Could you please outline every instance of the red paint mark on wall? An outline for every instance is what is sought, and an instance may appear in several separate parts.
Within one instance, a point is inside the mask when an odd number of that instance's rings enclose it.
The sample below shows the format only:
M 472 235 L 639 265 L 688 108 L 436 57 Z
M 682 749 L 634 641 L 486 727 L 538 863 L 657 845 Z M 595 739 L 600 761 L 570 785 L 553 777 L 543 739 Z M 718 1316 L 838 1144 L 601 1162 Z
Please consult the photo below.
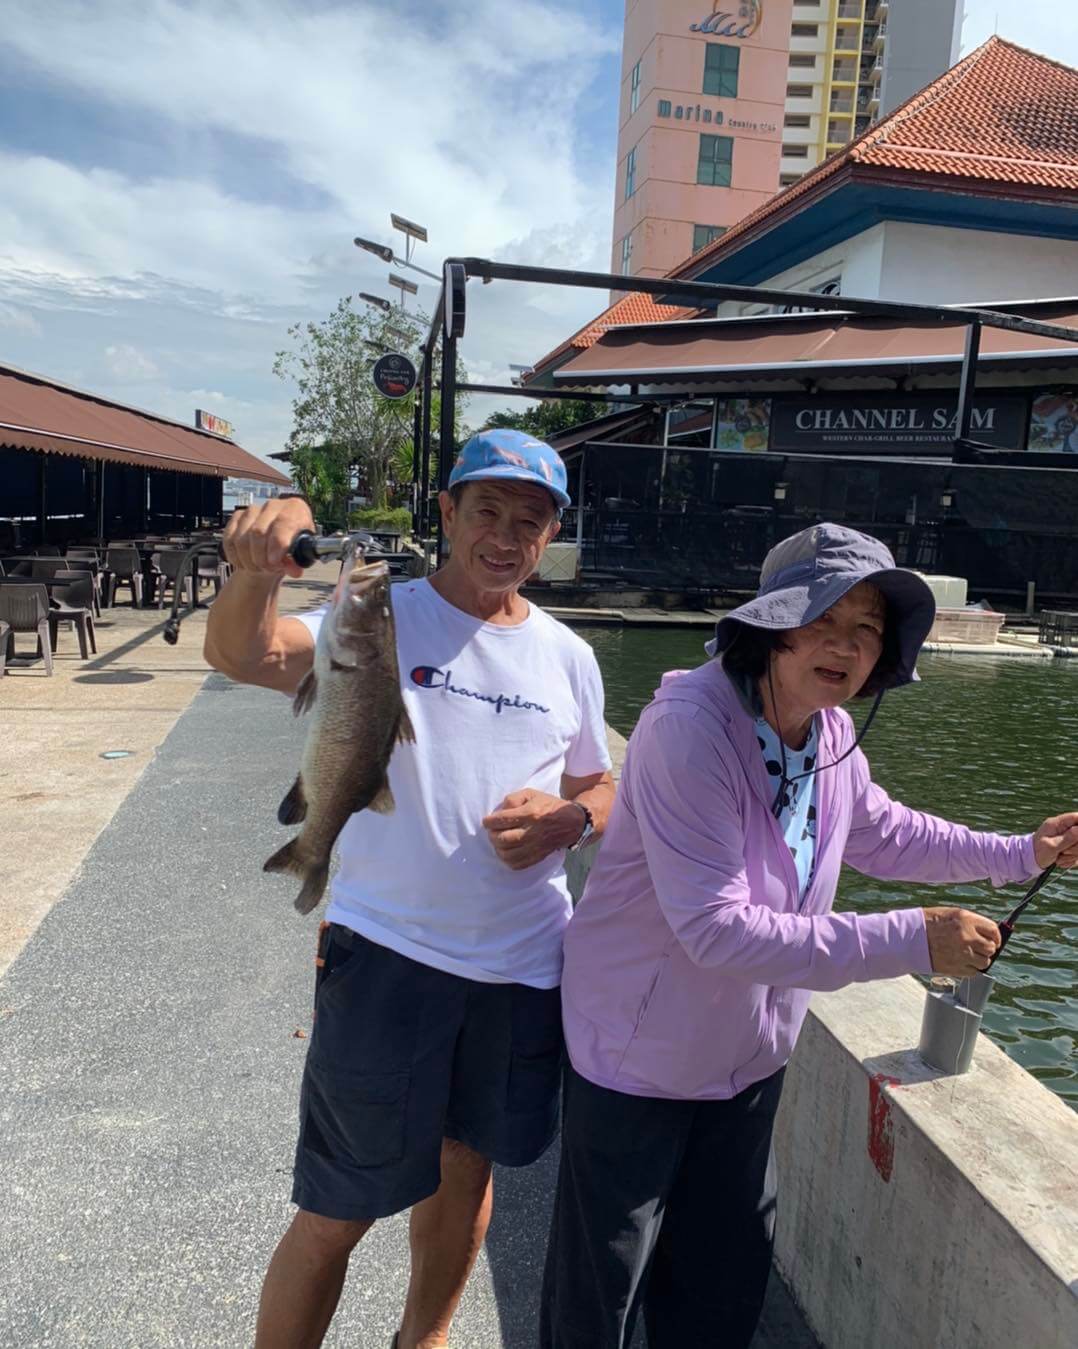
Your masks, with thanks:
M 899 1085 L 899 1080 L 882 1073 L 877 1073 L 870 1078 L 869 1097 L 868 1154 L 883 1180 L 889 1182 L 892 1175 L 894 1160 L 894 1127 L 892 1115 L 892 1105 L 884 1090 L 887 1085 Z

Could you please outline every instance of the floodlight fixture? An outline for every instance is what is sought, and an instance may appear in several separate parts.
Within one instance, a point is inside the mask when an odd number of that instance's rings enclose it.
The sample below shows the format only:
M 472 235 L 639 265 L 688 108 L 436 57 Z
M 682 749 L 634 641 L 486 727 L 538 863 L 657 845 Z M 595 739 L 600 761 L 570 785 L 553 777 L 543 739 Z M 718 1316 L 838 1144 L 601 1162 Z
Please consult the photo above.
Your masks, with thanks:
M 391 273 L 388 278 L 389 284 L 399 289 L 406 294 L 418 294 L 418 286 L 413 282 L 407 279 Z
M 391 311 L 393 307 L 391 302 L 386 298 L 363 292 L 359 292 L 359 298 L 368 304 L 381 310 L 387 313 Z
M 428 242 L 428 233 L 426 227 L 414 223 L 395 213 L 391 213 L 390 219 L 393 228 L 416 240 L 423 242 Z
M 391 264 L 394 260 L 394 251 L 388 246 L 358 236 L 353 239 L 355 246 L 375 255 L 385 262 Z

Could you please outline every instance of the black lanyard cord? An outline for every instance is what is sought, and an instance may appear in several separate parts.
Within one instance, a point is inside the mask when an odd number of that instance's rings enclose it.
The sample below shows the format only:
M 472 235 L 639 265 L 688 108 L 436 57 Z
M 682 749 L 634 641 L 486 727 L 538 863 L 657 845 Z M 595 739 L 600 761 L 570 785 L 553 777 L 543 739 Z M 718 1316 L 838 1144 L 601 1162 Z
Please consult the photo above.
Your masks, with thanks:
M 778 735 L 781 764 L 781 776 L 777 792 L 771 807 L 771 812 L 776 819 L 780 819 L 784 792 L 795 782 L 839 765 L 859 748 L 872 723 L 880 707 L 885 690 L 881 688 L 877 693 L 872 706 L 852 745 L 841 755 L 831 763 L 815 766 L 811 769 L 791 777 L 787 777 L 787 763 L 784 740 L 773 685 L 771 663 L 769 659 L 767 669 L 769 690 L 772 708 L 779 723 Z

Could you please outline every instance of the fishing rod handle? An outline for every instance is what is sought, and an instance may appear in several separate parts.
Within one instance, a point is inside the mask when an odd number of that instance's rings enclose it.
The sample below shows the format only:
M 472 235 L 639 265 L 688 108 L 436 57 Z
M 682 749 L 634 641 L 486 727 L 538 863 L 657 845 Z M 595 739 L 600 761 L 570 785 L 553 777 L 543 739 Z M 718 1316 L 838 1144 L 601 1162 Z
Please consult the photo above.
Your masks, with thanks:
M 322 558 L 342 556 L 349 544 L 361 554 L 371 542 L 371 535 L 365 531 L 356 531 L 346 536 L 321 537 L 308 530 L 299 532 L 293 539 L 288 551 L 288 556 L 299 566 L 306 569 Z
M 293 539 L 288 551 L 289 556 L 296 564 L 305 569 L 314 564 L 318 559 L 319 555 L 317 547 L 318 539 L 312 531 L 306 530 L 299 532 Z

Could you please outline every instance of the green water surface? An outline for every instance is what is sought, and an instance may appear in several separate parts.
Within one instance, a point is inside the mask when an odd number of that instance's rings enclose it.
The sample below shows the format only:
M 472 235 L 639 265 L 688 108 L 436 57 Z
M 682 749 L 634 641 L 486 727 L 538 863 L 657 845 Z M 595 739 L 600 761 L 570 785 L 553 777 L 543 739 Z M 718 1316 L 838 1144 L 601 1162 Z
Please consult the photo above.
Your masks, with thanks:
M 1045 816 L 1078 806 L 1078 661 L 924 656 L 919 665 L 922 683 L 887 695 L 864 745 L 876 781 L 897 800 L 980 829 L 1022 833 L 1036 827 Z M 993 973 L 998 982 L 985 1016 L 985 1030 L 1007 1053 L 1078 1109 L 1078 870 L 1053 877 L 1027 911 Z M 702 662 L 706 629 L 580 628 L 595 651 L 605 680 L 607 721 L 627 737 L 665 670 L 692 667 Z M 957 903 L 1000 919 L 1014 906 L 1021 888 L 996 891 L 989 883 L 938 887 L 877 881 L 844 868 L 835 907 L 867 912 L 910 905 Z

